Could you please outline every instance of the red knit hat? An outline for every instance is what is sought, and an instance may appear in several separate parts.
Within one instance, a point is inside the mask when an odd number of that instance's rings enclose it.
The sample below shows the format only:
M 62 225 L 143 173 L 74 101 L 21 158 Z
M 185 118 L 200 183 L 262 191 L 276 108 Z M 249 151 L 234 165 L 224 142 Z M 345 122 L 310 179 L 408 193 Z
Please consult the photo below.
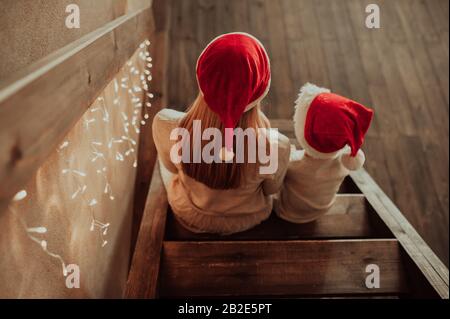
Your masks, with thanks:
M 368 130 L 373 117 L 373 111 L 366 107 L 350 99 L 332 93 L 328 90 L 318 87 L 308 83 L 301 90 L 297 104 L 297 108 L 295 117 L 296 125 L 296 133 L 303 147 L 313 153 L 316 157 L 323 158 L 327 158 L 335 154 L 346 146 L 350 147 L 350 156 L 355 158 L 363 143 L 364 137 Z
M 231 128 L 225 131 L 225 144 L 227 152 L 232 152 L 233 146 L 232 136 L 234 128 L 244 112 L 257 105 L 268 93 L 271 78 L 269 57 L 262 44 L 254 37 L 245 33 L 229 33 L 218 37 L 208 44 L 198 59 L 196 71 L 199 88 L 207 104 L 220 118 L 225 128 Z

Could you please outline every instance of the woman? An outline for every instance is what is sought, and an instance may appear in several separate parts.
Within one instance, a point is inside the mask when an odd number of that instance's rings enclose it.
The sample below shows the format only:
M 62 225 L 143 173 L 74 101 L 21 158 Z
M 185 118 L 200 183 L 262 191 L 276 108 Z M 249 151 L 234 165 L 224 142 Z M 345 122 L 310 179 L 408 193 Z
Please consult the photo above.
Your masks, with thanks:
M 267 94 L 270 86 L 270 65 L 268 56 L 262 44 L 252 36 L 244 33 L 231 33 L 220 36 L 212 41 L 201 54 L 197 62 L 197 79 L 200 92 L 197 98 L 186 113 L 165 109 L 156 114 L 153 124 L 153 135 L 162 166 L 173 174 L 167 186 L 168 199 L 176 218 L 188 229 L 194 232 L 205 232 L 228 234 L 246 230 L 260 223 L 270 215 L 272 208 L 272 196 L 279 191 L 284 178 L 289 160 L 290 146 L 288 138 L 270 129 L 269 122 L 260 109 L 260 103 Z M 223 138 L 219 140 L 220 148 L 219 155 L 215 154 L 213 162 L 202 157 L 194 147 L 196 121 L 201 124 L 201 136 L 205 137 L 206 130 L 212 128 L 220 131 Z M 267 147 L 270 151 L 271 159 L 276 161 L 275 170 L 268 172 L 261 169 L 264 165 L 260 155 L 256 161 L 251 160 L 255 155 L 249 145 L 256 145 L 258 155 L 262 154 Z M 251 136 L 245 139 L 233 139 L 234 128 L 255 132 L 256 141 L 250 141 Z M 172 139 L 176 132 L 186 132 L 181 139 Z M 201 140 L 201 151 L 208 144 L 209 140 Z M 180 143 L 182 155 L 173 151 Z M 244 148 L 239 145 L 244 140 Z M 174 161 L 174 153 L 179 156 Z

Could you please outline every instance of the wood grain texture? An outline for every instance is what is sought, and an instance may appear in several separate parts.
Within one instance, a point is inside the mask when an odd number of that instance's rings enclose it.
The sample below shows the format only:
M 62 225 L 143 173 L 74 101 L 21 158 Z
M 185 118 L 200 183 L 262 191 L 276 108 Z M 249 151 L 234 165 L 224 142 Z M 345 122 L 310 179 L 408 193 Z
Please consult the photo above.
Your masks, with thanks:
M 244 232 L 226 236 L 222 236 L 211 234 L 200 234 L 192 233 L 181 226 L 172 215 L 168 218 L 166 232 L 166 240 L 190 241 L 195 240 L 199 241 L 218 240 L 226 241 L 233 240 L 283 240 L 306 239 L 347 238 L 387 238 L 392 236 L 380 222 L 375 223 L 376 213 L 371 211 L 363 195 L 339 195 L 328 213 L 313 223 L 301 224 L 294 224 L 285 221 L 272 214 L 270 218 L 254 228 Z
M 286 296 L 388 293 L 396 294 L 406 292 L 407 288 L 400 260 L 400 250 L 396 240 L 324 240 L 320 241 L 263 241 L 253 242 L 249 241 L 225 242 L 164 242 L 161 281 L 161 296 L 169 297 L 182 296 L 273 296 L 282 295 Z M 365 287 L 366 265 L 373 263 L 378 264 L 382 272 L 380 289 L 369 289 Z
M 424 241 L 395 205 L 383 192 L 364 169 L 352 173 L 351 176 L 355 181 L 358 186 L 363 192 L 369 202 L 374 208 L 383 221 L 392 232 L 411 259 L 442 298 L 449 299 L 449 272 L 447 268 Z
M 5 208 L 11 198 L 29 179 L 81 116 L 99 93 L 109 82 L 125 62 L 134 52 L 142 41 L 151 34 L 151 9 L 147 8 L 121 17 L 85 36 L 15 75 L 5 83 L 0 83 L 0 212 Z
M 298 90 L 306 81 L 330 88 L 339 94 L 346 95 L 375 109 L 375 117 L 364 146 L 367 158 L 366 165 L 368 171 L 381 186 L 384 191 L 399 207 L 406 217 L 448 266 L 449 220 L 448 178 L 449 156 L 448 141 L 449 131 L 448 82 L 449 77 L 448 48 L 448 0 L 378 0 L 381 11 L 381 29 L 369 30 L 364 23 L 366 17 L 365 8 L 371 0 L 259 0 L 237 1 L 184 0 L 171 3 L 176 16 L 171 25 L 171 36 L 169 105 L 183 111 L 196 97 L 195 62 L 202 49 L 214 37 L 225 32 L 244 31 L 252 33 L 262 41 L 272 58 L 273 82 L 268 97 L 263 102 L 263 109 L 270 119 L 290 119 Z
M 149 190 L 136 245 L 133 256 L 132 261 L 124 294 L 124 298 L 155 298 L 157 295 L 157 287 L 160 265 L 161 248 L 163 241 L 167 210 L 167 195 L 160 174 L 158 162 L 154 167 L 152 182 Z

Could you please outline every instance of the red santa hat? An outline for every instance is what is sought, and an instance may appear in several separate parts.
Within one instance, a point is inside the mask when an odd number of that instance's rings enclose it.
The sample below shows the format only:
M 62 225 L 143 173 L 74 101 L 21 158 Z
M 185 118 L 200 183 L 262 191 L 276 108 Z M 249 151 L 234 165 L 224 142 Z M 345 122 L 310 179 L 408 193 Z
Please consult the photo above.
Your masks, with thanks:
M 222 152 L 222 159 L 227 161 L 233 159 L 233 130 L 243 113 L 257 105 L 267 94 L 269 90 L 271 79 L 270 64 L 268 55 L 261 42 L 249 34 L 237 32 L 222 35 L 216 38 L 209 43 L 198 58 L 196 69 L 197 80 L 200 91 L 209 108 L 219 116 L 225 128 L 225 148 Z
M 296 102 L 296 109 L 294 117 L 295 127 L 295 134 L 300 144 L 310 156 L 321 159 L 334 158 L 340 154 L 344 154 L 341 158 L 342 162 L 347 169 L 354 170 L 360 168 L 363 164 L 365 159 L 364 154 L 360 149 L 364 141 L 364 137 L 368 130 L 373 117 L 373 111 L 362 105 L 350 99 L 332 93 L 327 89 L 321 88 L 309 83 L 308 83 L 301 88 L 299 96 Z

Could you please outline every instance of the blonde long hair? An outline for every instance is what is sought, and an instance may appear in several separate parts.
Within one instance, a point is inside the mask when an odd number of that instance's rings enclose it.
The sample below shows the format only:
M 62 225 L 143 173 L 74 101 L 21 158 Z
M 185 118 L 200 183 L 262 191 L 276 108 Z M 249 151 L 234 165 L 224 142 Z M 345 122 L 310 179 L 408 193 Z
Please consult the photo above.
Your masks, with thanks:
M 210 163 L 205 163 L 202 158 L 201 163 L 182 163 L 182 169 L 185 174 L 213 189 L 229 189 L 238 188 L 245 180 L 245 172 L 251 170 L 256 170 L 257 166 L 256 163 L 248 163 L 248 142 L 246 137 L 244 140 L 245 146 L 244 163 L 236 163 L 236 161 L 218 163 L 214 162 Z M 224 127 L 219 117 L 208 106 L 200 93 L 190 107 L 186 115 L 180 122 L 180 127 L 186 129 L 189 133 L 190 139 L 190 145 L 193 145 L 193 126 L 194 120 L 201 120 L 202 132 L 207 128 L 215 128 L 219 129 L 224 137 Z M 242 129 L 253 128 L 257 132 L 257 128 L 270 128 L 270 124 L 266 118 L 262 115 L 259 104 L 243 114 L 236 126 Z M 202 149 L 209 141 L 202 140 L 201 145 Z M 191 157 L 192 159 L 192 147 L 190 147 Z

